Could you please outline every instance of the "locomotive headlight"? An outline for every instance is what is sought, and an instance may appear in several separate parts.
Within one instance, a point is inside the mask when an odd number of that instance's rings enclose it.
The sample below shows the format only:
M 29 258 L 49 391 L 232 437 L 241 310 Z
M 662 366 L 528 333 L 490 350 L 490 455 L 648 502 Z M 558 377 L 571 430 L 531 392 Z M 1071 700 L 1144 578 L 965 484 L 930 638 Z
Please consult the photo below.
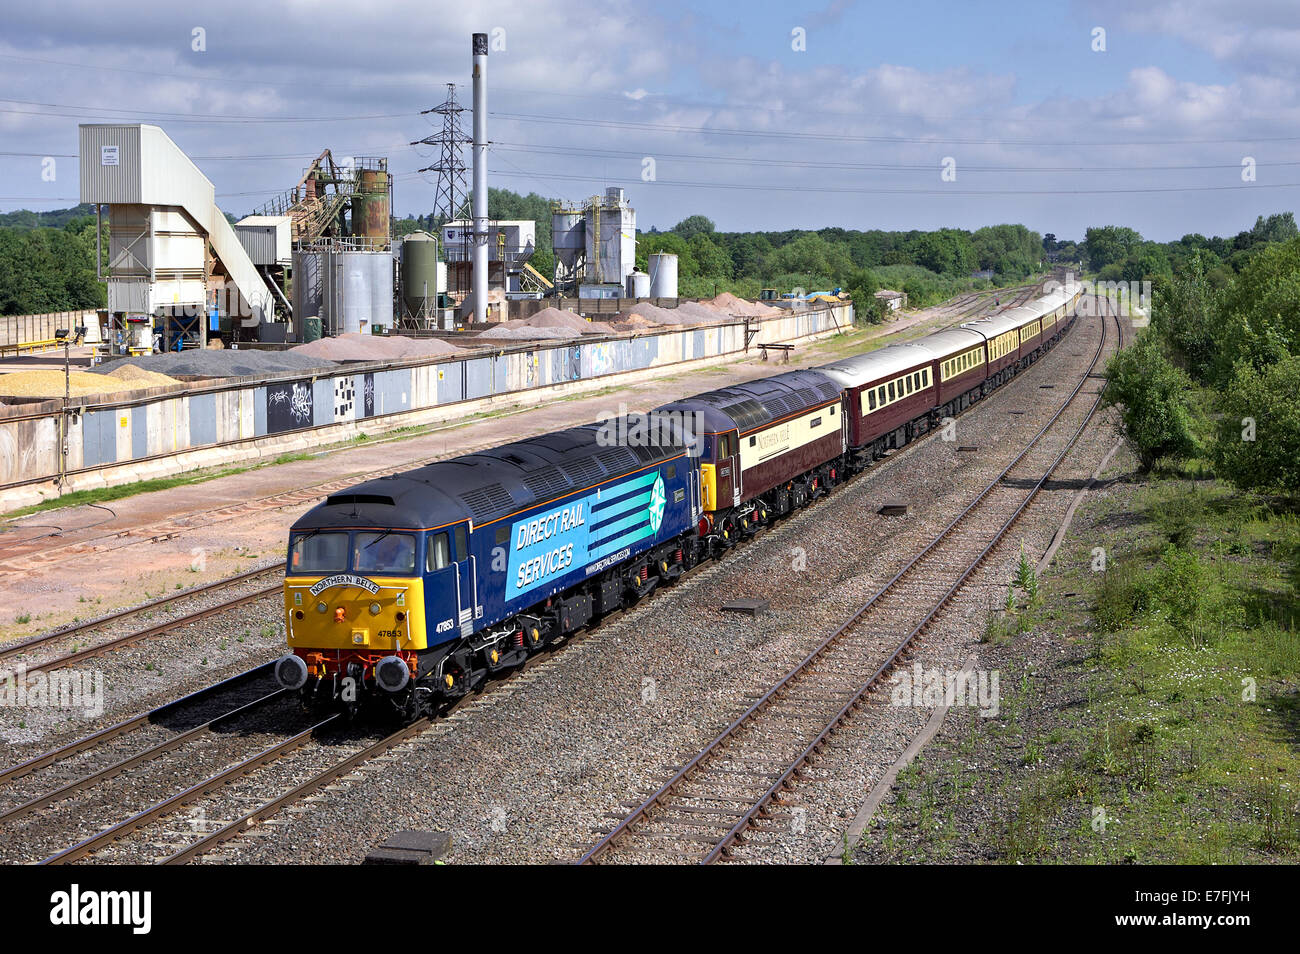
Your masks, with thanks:
M 382 609 L 381 605 L 377 602 L 372 602 L 369 606 L 369 610 L 372 616 L 378 616 Z
M 328 607 L 325 602 L 322 601 L 317 604 L 316 608 L 318 612 L 323 613 L 327 612 Z

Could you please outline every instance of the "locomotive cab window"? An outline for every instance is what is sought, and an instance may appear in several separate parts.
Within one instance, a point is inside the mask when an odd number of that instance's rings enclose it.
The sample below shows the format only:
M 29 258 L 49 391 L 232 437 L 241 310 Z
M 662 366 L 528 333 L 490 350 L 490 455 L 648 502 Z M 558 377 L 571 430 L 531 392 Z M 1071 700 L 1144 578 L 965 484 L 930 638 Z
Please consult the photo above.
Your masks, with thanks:
M 444 569 L 450 565 L 450 551 L 448 535 L 445 531 L 429 535 L 427 550 L 426 571 L 431 572 Z
M 348 532 L 325 532 L 309 531 L 295 535 L 291 543 L 289 563 L 289 573 L 330 573 L 346 571 L 348 563 Z
M 469 555 L 468 551 L 466 535 L 466 528 L 464 524 L 454 527 L 454 534 L 455 552 L 452 557 L 458 562 L 467 559 Z
M 412 534 L 386 531 L 356 533 L 354 543 L 354 569 L 359 573 L 388 573 L 409 575 L 415 571 L 415 538 Z

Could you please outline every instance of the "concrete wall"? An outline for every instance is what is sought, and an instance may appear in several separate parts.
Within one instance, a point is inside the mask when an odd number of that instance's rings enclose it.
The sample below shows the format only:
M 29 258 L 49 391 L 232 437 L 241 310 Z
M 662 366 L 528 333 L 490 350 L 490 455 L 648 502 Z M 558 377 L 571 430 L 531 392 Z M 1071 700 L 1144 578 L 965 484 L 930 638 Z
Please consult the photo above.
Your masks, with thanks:
M 312 374 L 290 373 L 264 378 L 232 378 L 215 384 L 179 385 L 133 392 L 130 399 L 75 398 L 65 414 L 60 400 L 0 407 L 0 510 L 10 510 L 61 493 L 57 478 L 62 474 L 62 492 L 120 484 L 239 460 L 252 460 L 386 430 L 462 417 L 484 410 L 644 379 L 672 369 L 745 353 L 747 324 L 738 323 L 666 329 L 647 333 L 503 347 L 500 351 L 387 363 L 364 363 Z M 747 330 L 757 331 L 750 343 L 786 342 L 834 333 L 852 324 L 852 305 L 753 320 Z M 67 426 L 67 460 L 61 459 L 60 427 Z

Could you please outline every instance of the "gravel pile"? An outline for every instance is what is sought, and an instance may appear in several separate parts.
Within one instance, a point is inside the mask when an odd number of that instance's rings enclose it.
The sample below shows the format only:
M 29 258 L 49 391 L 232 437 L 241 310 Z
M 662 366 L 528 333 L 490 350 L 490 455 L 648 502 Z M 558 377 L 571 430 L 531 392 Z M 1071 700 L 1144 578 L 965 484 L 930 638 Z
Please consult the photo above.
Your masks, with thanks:
M 335 361 L 379 361 L 451 354 L 460 350 L 457 346 L 445 340 L 436 338 L 416 338 L 354 333 L 322 338 L 290 349 L 290 353 L 308 358 Z
M 277 351 L 252 349 L 224 350 L 198 350 L 125 358 L 97 367 L 95 373 L 108 374 L 123 364 L 172 376 L 215 378 L 264 375 L 292 371 L 307 371 L 335 367 L 335 361 L 309 355 L 296 354 L 296 349 Z

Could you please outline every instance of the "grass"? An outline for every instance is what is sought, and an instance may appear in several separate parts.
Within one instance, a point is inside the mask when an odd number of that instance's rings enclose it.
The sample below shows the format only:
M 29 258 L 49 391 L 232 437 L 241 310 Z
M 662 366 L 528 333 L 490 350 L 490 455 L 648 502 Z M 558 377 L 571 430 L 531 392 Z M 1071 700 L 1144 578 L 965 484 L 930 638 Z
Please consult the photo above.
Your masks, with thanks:
M 1300 516 L 1274 501 L 1242 494 L 1214 481 L 1188 481 L 1182 474 L 1138 488 L 1130 501 L 1087 504 L 1105 540 L 1072 538 L 1057 560 L 1058 574 L 1042 578 L 1039 606 L 991 614 L 984 640 L 1015 654 L 1017 633 L 1029 628 L 1059 634 L 1076 648 L 1052 675 L 1055 698 L 1046 706 L 1034 672 L 1003 673 L 1001 714 L 994 720 L 961 714 L 921 769 L 906 774 L 884 831 L 874 834 L 880 849 L 901 830 L 927 831 L 922 844 L 910 846 L 908 860 L 944 860 L 956 845 L 934 826 L 934 818 L 961 802 L 933 795 L 978 762 L 977 800 L 993 810 L 993 822 L 979 827 L 963 847 L 1005 863 L 1293 863 L 1300 860 L 1300 633 L 1297 629 L 1297 586 L 1300 582 Z M 1092 572 L 1092 549 L 1101 542 L 1109 556 L 1105 572 Z M 1023 564 L 1016 573 L 1018 585 L 1031 582 Z M 965 717 L 967 733 L 954 740 Z
M 25 507 L 6 512 L 4 516 L 12 519 L 43 512 L 77 506 L 106 503 L 145 493 L 201 483 L 258 469 L 310 458 L 312 455 L 304 453 L 286 453 L 272 460 L 247 466 L 205 471 L 196 471 L 171 477 L 150 479 L 113 487 L 75 491 Z
M 1077 754 L 1046 780 L 1066 775 L 1084 779 L 1091 798 L 1120 814 L 1124 823 L 1100 838 L 1091 828 L 1073 845 L 1052 846 L 1046 855 L 1088 860 L 1193 863 L 1298 859 L 1297 824 L 1300 820 L 1300 759 L 1295 745 L 1300 724 L 1300 635 L 1294 626 L 1295 580 L 1300 541 L 1295 515 L 1219 485 L 1168 481 L 1139 492 L 1134 504 L 1142 522 L 1116 533 L 1108 549 L 1119 557 L 1093 585 L 1092 622 L 1103 635 L 1093 643 L 1098 668 L 1088 676 L 1094 713 L 1091 723 L 1076 727 L 1070 740 Z M 1043 810 L 1059 812 L 1067 806 L 1047 798 Z

